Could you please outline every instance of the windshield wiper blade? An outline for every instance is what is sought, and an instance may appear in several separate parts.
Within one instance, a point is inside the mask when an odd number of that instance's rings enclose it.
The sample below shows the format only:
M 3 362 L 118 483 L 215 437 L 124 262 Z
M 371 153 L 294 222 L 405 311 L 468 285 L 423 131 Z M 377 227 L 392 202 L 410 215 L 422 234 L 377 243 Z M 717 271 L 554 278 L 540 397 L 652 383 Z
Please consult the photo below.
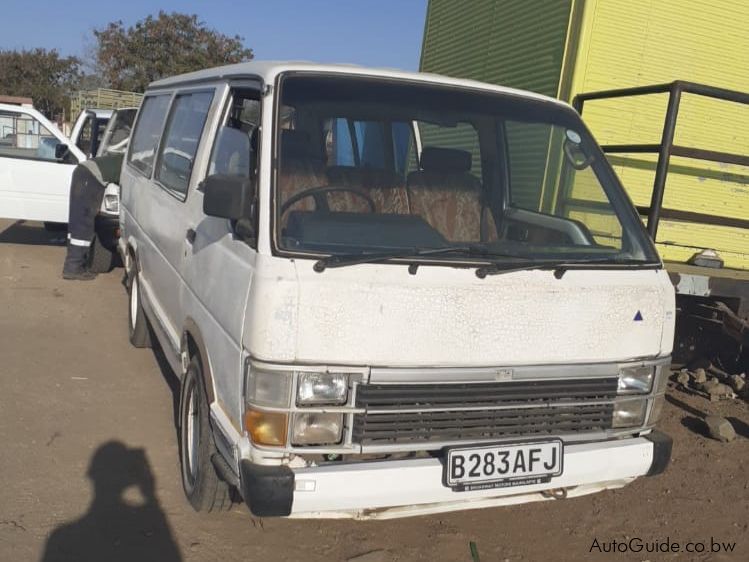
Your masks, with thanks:
M 318 260 L 313 266 L 314 271 L 321 272 L 328 268 L 333 268 L 381 261 L 391 259 L 399 259 L 425 257 L 451 253 L 455 252 L 464 253 L 472 257 L 480 257 L 488 259 L 499 255 L 490 252 L 479 246 L 467 246 L 451 246 L 435 248 L 418 248 L 402 249 L 386 252 L 365 252 L 352 254 L 332 255 Z M 415 273 L 415 268 L 409 268 L 410 273 Z
M 557 279 L 561 279 L 567 270 L 583 268 L 587 265 L 612 265 L 616 266 L 635 265 L 655 265 L 641 260 L 629 259 L 596 258 L 592 259 L 569 261 L 540 261 L 524 265 L 516 266 L 503 267 L 496 263 L 489 265 L 480 267 L 476 269 L 476 276 L 482 279 L 489 275 L 495 275 L 532 270 L 554 270 L 554 275 Z

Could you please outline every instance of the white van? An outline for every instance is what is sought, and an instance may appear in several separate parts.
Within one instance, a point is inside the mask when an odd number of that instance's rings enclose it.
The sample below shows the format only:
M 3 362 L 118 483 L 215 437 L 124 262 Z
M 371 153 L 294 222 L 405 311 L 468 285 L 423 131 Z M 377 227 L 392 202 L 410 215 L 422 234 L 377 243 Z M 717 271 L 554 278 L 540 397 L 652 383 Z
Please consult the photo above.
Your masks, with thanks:
M 229 487 L 236 487 L 253 514 L 263 516 L 382 518 L 572 497 L 622 486 L 639 476 L 657 474 L 669 463 L 672 439 L 653 429 L 662 408 L 674 330 L 674 290 L 631 202 L 580 117 L 567 104 L 535 94 L 434 75 L 306 63 L 249 62 L 156 81 L 149 87 L 139 112 L 122 174 L 121 249 L 128 271 L 130 338 L 135 347 L 147 346 L 155 334 L 181 384 L 180 445 L 184 491 L 195 509 L 208 511 L 229 505 Z

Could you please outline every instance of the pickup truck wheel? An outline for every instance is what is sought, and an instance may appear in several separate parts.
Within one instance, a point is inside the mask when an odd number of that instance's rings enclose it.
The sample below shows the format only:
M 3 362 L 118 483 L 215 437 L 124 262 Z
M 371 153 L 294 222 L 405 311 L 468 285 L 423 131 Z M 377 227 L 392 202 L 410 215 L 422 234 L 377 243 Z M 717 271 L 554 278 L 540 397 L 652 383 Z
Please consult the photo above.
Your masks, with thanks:
M 139 277 L 139 273 L 134 266 L 129 286 L 128 326 L 129 332 L 129 338 L 132 345 L 137 348 L 144 348 L 151 347 L 151 342 L 150 331 L 144 309 L 143 310 L 141 299 Z
M 94 238 L 89 250 L 89 269 L 96 273 L 108 273 L 114 267 L 115 261 L 115 253 L 103 246 L 98 235 L 94 237 Z
M 183 487 L 187 498 L 194 509 L 199 512 L 223 511 L 231 507 L 230 489 L 228 484 L 219 478 L 211 460 L 212 456 L 217 453 L 213 439 L 209 420 L 208 405 L 202 381 L 202 367 L 198 357 L 194 356 L 191 360 L 186 373 L 183 378 L 180 403 L 180 456 Z

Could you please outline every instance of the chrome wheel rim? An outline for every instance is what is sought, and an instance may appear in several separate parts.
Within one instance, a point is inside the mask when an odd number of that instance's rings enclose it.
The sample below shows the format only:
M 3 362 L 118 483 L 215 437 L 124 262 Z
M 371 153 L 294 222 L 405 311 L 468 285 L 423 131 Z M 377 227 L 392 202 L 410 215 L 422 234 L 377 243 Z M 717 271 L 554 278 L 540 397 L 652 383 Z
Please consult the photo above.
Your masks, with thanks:
M 186 420 L 186 457 L 187 471 L 192 482 L 197 474 L 197 460 L 199 431 L 199 423 L 197 419 L 198 411 L 198 406 L 197 401 L 198 397 L 193 383 L 190 388 L 188 400 L 188 407 Z
M 139 291 L 138 284 L 137 273 L 133 279 L 131 288 L 130 297 L 130 320 L 131 328 L 135 330 L 137 318 L 138 306 Z

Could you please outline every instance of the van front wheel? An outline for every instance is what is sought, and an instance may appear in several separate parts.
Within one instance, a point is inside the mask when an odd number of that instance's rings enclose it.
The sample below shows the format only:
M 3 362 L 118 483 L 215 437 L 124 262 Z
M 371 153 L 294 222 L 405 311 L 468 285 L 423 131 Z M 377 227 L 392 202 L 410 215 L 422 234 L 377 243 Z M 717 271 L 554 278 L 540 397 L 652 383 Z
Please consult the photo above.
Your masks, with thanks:
M 211 432 L 208 411 L 208 404 L 202 382 L 202 369 L 199 357 L 193 356 L 183 379 L 180 403 L 180 456 L 183 487 L 188 500 L 194 509 L 199 512 L 223 511 L 230 508 L 231 504 L 229 484 L 220 479 L 211 461 L 212 456 L 217 453 Z

